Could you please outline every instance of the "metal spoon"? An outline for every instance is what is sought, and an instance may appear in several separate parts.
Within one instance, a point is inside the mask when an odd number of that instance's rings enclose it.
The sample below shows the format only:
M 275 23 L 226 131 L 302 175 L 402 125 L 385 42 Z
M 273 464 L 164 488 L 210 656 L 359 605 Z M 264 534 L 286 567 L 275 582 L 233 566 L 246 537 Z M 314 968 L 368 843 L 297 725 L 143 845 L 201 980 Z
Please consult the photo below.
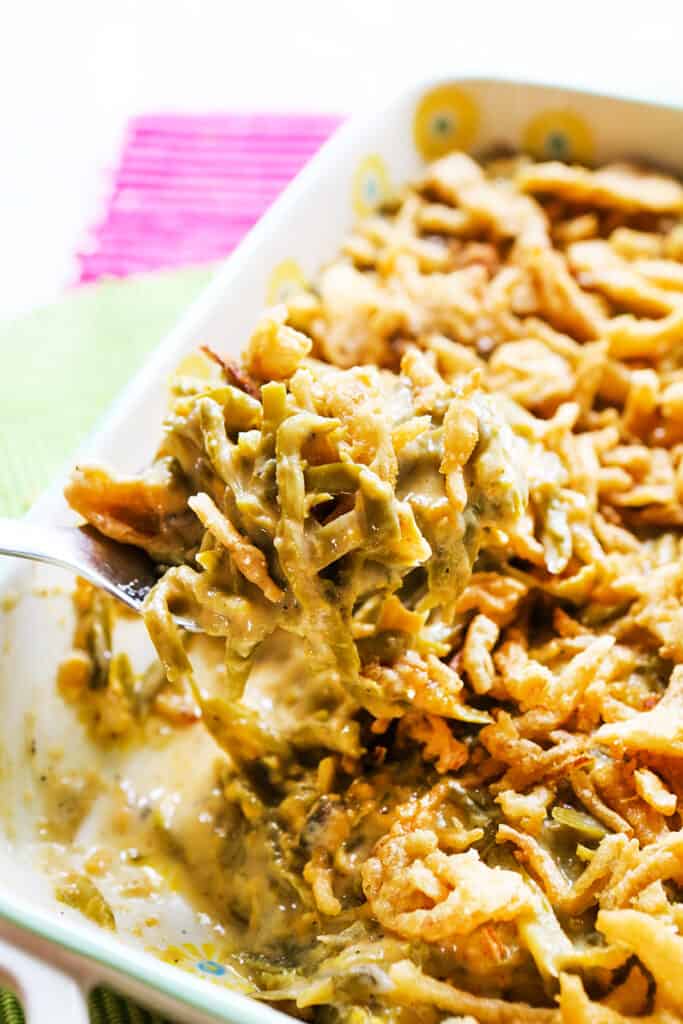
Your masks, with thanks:
M 19 519 L 0 518 L 0 554 L 53 564 L 73 571 L 109 593 L 135 611 L 140 612 L 145 598 L 159 577 L 157 566 L 145 552 L 134 546 L 117 542 L 105 536 L 91 526 L 75 527 L 54 527 Z M 198 627 L 176 616 L 176 622 L 185 628 L 194 630 Z

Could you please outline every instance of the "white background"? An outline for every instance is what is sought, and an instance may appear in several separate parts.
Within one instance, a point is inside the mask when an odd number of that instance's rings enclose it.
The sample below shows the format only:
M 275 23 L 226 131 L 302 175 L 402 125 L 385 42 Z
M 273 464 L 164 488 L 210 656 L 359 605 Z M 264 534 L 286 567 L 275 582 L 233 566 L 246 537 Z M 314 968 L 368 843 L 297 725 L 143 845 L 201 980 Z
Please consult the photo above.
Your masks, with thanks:
M 76 275 L 73 254 L 106 197 L 107 171 L 115 162 L 127 117 L 136 112 L 270 109 L 350 112 L 376 103 L 407 80 L 442 72 L 497 73 L 583 85 L 683 103 L 683 0 L 343 0 L 15 0 L 0 0 L 0 318 L 7 318 L 57 297 Z

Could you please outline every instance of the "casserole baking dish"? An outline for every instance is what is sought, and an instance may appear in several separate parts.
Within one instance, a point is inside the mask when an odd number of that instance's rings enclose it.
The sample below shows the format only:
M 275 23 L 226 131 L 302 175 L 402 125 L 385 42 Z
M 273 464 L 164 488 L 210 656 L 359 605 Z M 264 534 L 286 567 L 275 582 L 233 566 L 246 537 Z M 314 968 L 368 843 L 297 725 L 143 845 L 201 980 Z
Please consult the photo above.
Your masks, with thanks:
M 240 247 L 178 328 L 166 339 L 126 391 L 95 438 L 87 445 L 87 454 L 113 462 L 123 471 L 137 469 L 152 452 L 164 410 L 164 383 L 180 361 L 197 343 L 207 342 L 220 351 L 236 352 L 265 302 L 275 302 L 332 256 L 355 215 L 370 211 L 426 161 L 458 147 L 476 152 L 504 146 L 570 161 L 600 162 L 623 156 L 639 156 L 674 169 L 683 169 L 682 113 L 674 109 L 543 86 L 470 79 L 440 81 L 411 88 L 381 112 L 366 120 L 349 123 L 316 157 Z M 3 866 L 0 908 L 8 939 L 19 940 L 18 926 L 29 930 L 40 954 L 42 938 L 58 943 L 51 969 L 32 961 L 29 953 L 3 946 L 3 966 L 27 994 L 29 1014 L 68 1021 L 83 1017 L 82 989 L 103 980 L 189 1021 L 262 1019 L 277 1012 L 231 991 L 226 985 L 229 973 L 217 957 L 210 937 L 179 897 L 152 936 L 140 937 L 139 913 L 123 914 L 117 938 L 84 922 L 79 916 L 54 900 L 49 883 L 36 865 L 36 829 L 41 827 L 35 789 L 56 758 L 66 772 L 94 757 L 84 740 L 69 733 L 70 715 L 53 699 L 55 668 L 69 641 L 69 579 L 58 572 L 23 568 L 3 575 L 4 606 L 0 636 L 0 672 L 3 688 L 1 802 L 3 809 Z M 68 518 L 59 483 L 32 511 L 32 517 L 54 521 Z M 148 951 L 149 946 L 177 967 L 162 963 Z M 42 971 L 42 983 L 31 984 L 32 971 Z

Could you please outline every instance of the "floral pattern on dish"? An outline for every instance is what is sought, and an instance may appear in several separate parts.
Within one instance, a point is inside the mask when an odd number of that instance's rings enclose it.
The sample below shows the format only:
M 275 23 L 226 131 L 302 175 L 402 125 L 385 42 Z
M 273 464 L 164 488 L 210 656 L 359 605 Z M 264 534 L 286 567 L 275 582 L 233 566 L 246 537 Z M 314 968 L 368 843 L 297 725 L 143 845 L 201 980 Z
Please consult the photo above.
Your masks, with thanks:
M 308 290 L 308 282 L 300 265 L 293 259 L 286 259 L 277 265 L 272 272 L 269 279 L 266 292 L 267 305 L 277 305 L 287 301 L 295 295 Z
M 386 164 L 383 158 L 377 154 L 372 154 L 365 157 L 358 166 L 353 176 L 352 193 L 353 211 L 360 217 L 369 215 L 389 199 L 393 191 L 390 175 Z
M 455 85 L 444 84 L 430 91 L 420 100 L 414 118 L 413 129 L 415 145 L 424 160 L 433 160 L 455 149 L 467 150 L 471 147 L 477 134 L 479 122 L 479 111 L 476 103 L 466 91 Z
M 199 944 L 189 943 L 174 945 L 163 948 L 149 947 L 147 951 L 151 953 L 164 962 L 194 974 L 198 974 L 210 980 L 224 984 L 228 984 L 231 989 L 244 992 L 251 992 L 251 985 L 233 968 L 221 961 L 221 954 L 218 947 L 213 942 Z
M 569 109 L 555 109 L 541 112 L 531 119 L 525 127 L 522 140 L 523 148 L 539 159 L 557 160 L 567 162 L 590 163 L 593 157 L 594 145 L 592 132 L 587 122 L 579 115 Z

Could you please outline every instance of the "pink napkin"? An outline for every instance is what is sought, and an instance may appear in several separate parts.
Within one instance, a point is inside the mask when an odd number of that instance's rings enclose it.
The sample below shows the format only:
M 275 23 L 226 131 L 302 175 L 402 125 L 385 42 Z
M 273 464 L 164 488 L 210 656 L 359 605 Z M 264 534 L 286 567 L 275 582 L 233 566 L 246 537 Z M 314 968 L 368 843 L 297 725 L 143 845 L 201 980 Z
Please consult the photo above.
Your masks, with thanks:
M 191 115 L 162 115 L 140 115 L 130 122 L 120 163 L 115 173 L 111 198 L 101 223 L 91 232 L 89 245 L 77 254 L 80 266 L 79 282 L 93 281 L 104 275 L 119 277 L 138 272 L 215 260 L 229 253 L 288 183 L 340 123 L 340 117 L 329 115 L 227 114 Z

